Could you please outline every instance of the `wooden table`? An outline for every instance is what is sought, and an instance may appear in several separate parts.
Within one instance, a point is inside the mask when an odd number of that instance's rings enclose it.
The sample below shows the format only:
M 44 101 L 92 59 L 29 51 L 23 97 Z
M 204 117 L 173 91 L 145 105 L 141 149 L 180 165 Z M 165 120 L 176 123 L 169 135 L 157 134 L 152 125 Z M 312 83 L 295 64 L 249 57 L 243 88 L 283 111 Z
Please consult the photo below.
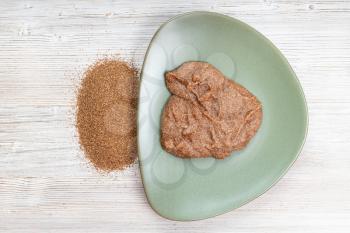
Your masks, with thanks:
M 281 232 L 350 232 L 350 1 L 265 0 L 213 1 L 165 1 L 159 0 L 141 1 L 24 1 L 5 0 L 0 2 L 0 232 L 182 232 L 264 232 L 268 233 Z M 119 54 L 124 58 L 133 60 L 140 68 L 150 39 L 161 23 L 178 14 L 194 10 L 206 10 L 220 12 L 237 18 L 249 24 L 273 41 L 288 59 L 300 79 L 307 98 L 310 118 L 308 139 L 298 160 L 284 178 L 268 192 L 245 206 L 229 213 L 207 220 L 192 222 L 173 222 L 160 217 L 148 206 L 144 193 L 137 164 L 122 173 L 99 174 L 87 164 L 77 142 L 74 120 L 75 90 L 84 69 L 95 60 L 109 54 Z

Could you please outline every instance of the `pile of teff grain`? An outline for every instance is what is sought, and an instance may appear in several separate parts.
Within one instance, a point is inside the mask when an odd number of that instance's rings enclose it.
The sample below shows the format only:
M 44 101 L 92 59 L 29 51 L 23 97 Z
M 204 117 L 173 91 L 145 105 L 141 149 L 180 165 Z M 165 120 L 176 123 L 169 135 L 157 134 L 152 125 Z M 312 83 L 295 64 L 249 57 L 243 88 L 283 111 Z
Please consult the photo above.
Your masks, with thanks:
M 99 170 L 108 171 L 123 169 L 134 162 L 137 156 L 136 133 L 136 114 L 139 82 L 136 70 L 126 62 L 115 59 L 105 59 L 97 62 L 87 69 L 84 75 L 77 97 L 76 124 L 78 131 L 80 144 L 90 162 Z

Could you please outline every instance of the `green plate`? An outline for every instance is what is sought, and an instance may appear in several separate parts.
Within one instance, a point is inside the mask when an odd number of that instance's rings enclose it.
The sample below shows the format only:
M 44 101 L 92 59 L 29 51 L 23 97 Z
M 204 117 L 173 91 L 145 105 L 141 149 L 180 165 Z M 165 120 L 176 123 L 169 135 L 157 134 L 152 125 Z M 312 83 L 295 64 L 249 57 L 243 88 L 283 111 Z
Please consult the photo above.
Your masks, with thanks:
M 294 72 L 280 51 L 264 36 L 246 24 L 227 16 L 209 12 L 192 12 L 175 17 L 161 26 L 154 36 L 149 46 L 144 62 L 141 77 L 140 97 L 138 115 L 138 139 L 140 168 L 145 191 L 150 205 L 160 215 L 171 220 L 198 220 L 218 215 L 239 207 L 264 193 L 281 178 L 296 159 L 302 147 L 306 137 L 308 121 L 306 101 L 300 84 Z M 234 153 L 223 161 L 210 158 L 200 159 L 180 159 L 164 151 L 159 142 L 160 118 L 163 107 L 169 96 L 164 80 L 164 73 L 175 68 L 186 61 L 207 61 L 215 66 L 228 77 L 241 84 L 259 98 L 263 106 L 263 122 L 257 134 L 244 150 Z

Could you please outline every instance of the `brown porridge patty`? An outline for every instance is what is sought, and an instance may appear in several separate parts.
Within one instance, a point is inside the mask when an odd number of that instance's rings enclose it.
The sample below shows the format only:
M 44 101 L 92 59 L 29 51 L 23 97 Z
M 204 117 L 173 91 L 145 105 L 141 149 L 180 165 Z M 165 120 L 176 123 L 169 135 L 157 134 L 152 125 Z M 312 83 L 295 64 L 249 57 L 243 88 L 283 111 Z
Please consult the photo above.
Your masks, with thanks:
M 222 159 L 228 156 L 234 151 L 244 148 L 255 134 L 260 126 L 262 119 L 262 108 L 261 104 L 257 98 L 242 86 L 227 78 L 218 70 L 213 66 L 208 63 L 202 62 L 186 62 L 176 69 L 166 73 L 165 78 L 166 84 L 172 95 L 170 97 L 163 110 L 161 122 L 161 145 L 168 152 L 179 157 L 187 158 L 212 157 Z

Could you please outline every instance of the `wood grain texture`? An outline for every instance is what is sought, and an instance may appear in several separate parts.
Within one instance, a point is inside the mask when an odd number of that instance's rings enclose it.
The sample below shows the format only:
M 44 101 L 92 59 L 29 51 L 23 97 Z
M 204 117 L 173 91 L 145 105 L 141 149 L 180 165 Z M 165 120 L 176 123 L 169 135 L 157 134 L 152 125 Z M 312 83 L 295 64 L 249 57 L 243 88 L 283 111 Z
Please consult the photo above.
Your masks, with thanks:
M 350 232 L 350 42 L 350 1 L 265 0 L 211 1 L 190 0 L 168 1 L 157 0 L 143 1 L 19 1 L 5 0 L 0 3 L 0 232 L 204 232 L 318 232 Z M 161 23 L 180 13 L 193 10 L 206 10 L 220 12 L 237 18 L 249 24 L 273 41 L 288 59 L 300 79 L 307 98 L 310 118 L 309 133 L 305 146 L 298 160 L 284 178 L 268 192 L 252 202 L 237 210 L 211 219 L 194 222 L 175 222 L 164 219 L 155 214 L 146 202 L 137 165 L 121 173 L 99 174 L 86 163 L 77 143 L 74 121 L 75 90 L 83 70 L 97 58 L 107 54 L 119 53 L 122 57 L 132 60 L 140 67 L 150 39 Z

